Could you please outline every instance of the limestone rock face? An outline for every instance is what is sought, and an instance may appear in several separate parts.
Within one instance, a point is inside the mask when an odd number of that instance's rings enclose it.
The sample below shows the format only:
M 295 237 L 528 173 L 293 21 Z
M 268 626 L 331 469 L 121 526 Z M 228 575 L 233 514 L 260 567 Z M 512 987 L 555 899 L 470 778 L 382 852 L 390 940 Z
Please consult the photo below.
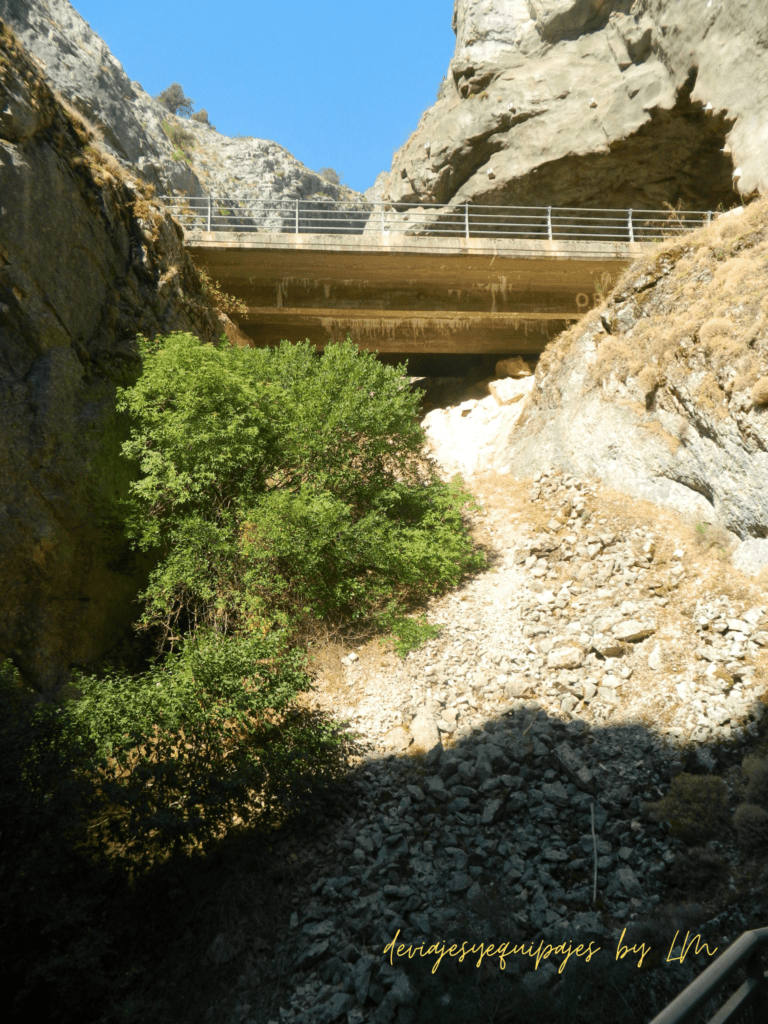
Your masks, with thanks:
M 720 524 L 743 540 L 745 567 L 753 571 L 767 562 L 768 532 L 768 408 L 752 401 L 753 386 L 768 370 L 768 284 L 763 263 L 768 252 L 768 196 L 746 207 L 741 216 L 721 216 L 709 227 L 665 245 L 657 254 L 638 262 L 619 280 L 609 301 L 550 344 L 538 363 L 533 391 L 519 422 L 496 449 L 496 466 L 523 478 L 550 463 L 570 472 L 597 477 L 618 490 L 677 508 L 701 524 Z
M 119 61 L 67 0 L 0 0 L 0 19 L 10 26 L 55 89 L 79 110 L 103 128 L 105 144 L 116 157 L 130 165 L 136 165 L 140 159 L 148 179 L 162 191 L 174 189 L 200 195 L 201 185 L 186 163 L 172 160 L 173 147 L 162 129 L 163 109 L 146 94 L 139 84 L 131 82 Z
M 426 431 L 428 448 L 436 459 L 442 474 L 448 479 L 457 472 L 467 477 L 498 467 L 500 462 L 507 462 L 504 447 L 515 426 L 524 414 L 534 382 L 533 376 L 524 379 L 492 382 L 503 386 L 501 392 L 506 401 L 500 401 L 493 393 L 480 400 L 470 399 L 445 409 L 440 408 L 430 411 L 421 423 Z
M 43 72 L 52 87 L 81 112 L 103 128 L 105 146 L 122 163 L 157 188 L 159 194 L 214 195 L 255 199 L 359 198 L 359 194 L 345 187 L 327 182 L 274 142 L 249 138 L 230 139 L 209 126 L 172 115 L 136 82 L 130 80 L 116 57 L 67 0 L 0 0 L 0 19 L 9 25 Z M 167 131 L 187 133 L 182 146 L 172 143 Z
M 768 8 L 741 0 L 726 4 L 695 0 L 480 0 L 454 0 L 456 50 L 438 101 L 424 114 L 415 133 L 395 155 L 383 198 L 394 202 L 653 209 L 680 202 L 690 210 L 732 205 L 735 187 L 744 195 L 768 190 L 768 122 L 763 115 L 768 103 Z
M 130 556 L 114 504 L 127 491 L 127 471 L 117 457 L 125 428 L 114 412 L 116 386 L 134 380 L 139 365 L 135 337 L 186 329 L 206 341 L 216 341 L 223 329 L 203 295 L 197 274 L 183 248 L 178 226 L 163 212 L 150 187 L 125 175 L 118 163 L 100 150 L 83 126 L 61 108 L 36 66 L 5 25 L 0 25 L 0 392 L 0 658 L 11 657 L 29 681 L 43 691 L 54 688 L 72 664 L 87 664 L 109 649 L 138 613 L 134 600 L 145 569 Z

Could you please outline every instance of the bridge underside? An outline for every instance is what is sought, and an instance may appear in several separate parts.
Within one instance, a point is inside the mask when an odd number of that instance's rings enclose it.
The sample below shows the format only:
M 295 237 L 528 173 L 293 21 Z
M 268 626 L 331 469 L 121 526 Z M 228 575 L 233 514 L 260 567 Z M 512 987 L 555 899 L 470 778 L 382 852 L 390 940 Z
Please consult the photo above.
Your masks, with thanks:
M 187 235 L 187 248 L 194 260 L 226 292 L 245 302 L 249 314 L 235 317 L 242 332 L 257 346 L 277 345 L 281 340 L 309 340 L 319 347 L 349 335 L 360 347 L 385 353 L 455 353 L 538 354 L 552 338 L 594 305 L 603 289 L 643 250 L 642 246 L 617 243 L 399 237 L 380 239 L 255 233 L 233 236 L 219 233 Z

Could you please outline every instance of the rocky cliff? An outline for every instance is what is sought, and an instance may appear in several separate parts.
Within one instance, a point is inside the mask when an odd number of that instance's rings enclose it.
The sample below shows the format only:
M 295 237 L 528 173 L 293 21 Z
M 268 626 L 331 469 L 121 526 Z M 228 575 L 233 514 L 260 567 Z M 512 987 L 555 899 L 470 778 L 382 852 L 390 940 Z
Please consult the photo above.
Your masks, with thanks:
M 768 562 L 768 372 L 768 201 L 768 197 L 723 217 L 692 235 L 672 240 L 628 270 L 607 302 L 549 345 L 538 364 L 534 391 L 515 428 L 497 443 L 496 464 L 523 478 L 545 464 L 596 477 L 621 491 L 674 507 L 691 515 L 703 530 L 720 523 L 743 541 L 734 558 L 740 567 L 753 570 Z
M 666 202 L 703 210 L 733 205 L 733 199 L 768 189 L 768 7 L 743 0 L 516 0 L 455 0 L 453 21 L 458 43 L 437 103 L 424 114 L 415 133 L 395 156 L 384 196 L 393 201 L 661 209 Z
M 346 187 L 327 182 L 274 142 L 251 138 L 228 138 L 211 127 L 172 115 L 136 82 L 129 79 L 119 61 L 67 0 L 0 0 L 0 19 L 11 27 L 54 89 L 83 114 L 101 128 L 104 148 L 134 174 L 153 184 L 160 194 L 214 195 L 259 199 L 355 198 L 359 195 Z
M 114 643 L 137 612 L 134 598 L 143 572 L 126 547 L 114 505 L 128 481 L 117 457 L 123 429 L 114 412 L 115 385 L 129 381 L 138 368 L 135 337 L 186 329 L 211 342 L 221 334 L 221 325 L 204 297 L 196 271 L 184 251 L 179 227 L 165 214 L 151 187 L 125 174 L 120 164 L 98 145 L 81 120 L 62 109 L 37 67 L 6 25 L 0 27 L 0 373 L 0 662 L 9 656 L 40 691 L 54 687 L 72 664 L 93 661 Z

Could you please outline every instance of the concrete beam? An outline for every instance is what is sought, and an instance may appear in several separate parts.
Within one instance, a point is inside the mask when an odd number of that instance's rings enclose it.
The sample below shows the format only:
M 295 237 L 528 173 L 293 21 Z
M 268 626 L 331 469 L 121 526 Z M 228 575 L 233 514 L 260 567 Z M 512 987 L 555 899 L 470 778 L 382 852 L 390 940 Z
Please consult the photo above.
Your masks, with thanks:
M 321 349 L 330 341 L 341 341 L 349 335 L 362 349 L 391 352 L 532 354 L 541 352 L 548 341 L 567 327 L 577 316 L 565 317 L 557 313 L 486 313 L 412 310 L 276 308 L 249 308 L 247 318 L 241 319 L 240 328 L 257 346 L 276 345 L 282 340 L 297 341 L 308 340 Z
M 384 352 L 449 352 L 519 354 L 542 352 L 547 341 L 592 307 L 610 282 L 615 281 L 631 260 L 647 250 L 646 245 L 599 241 L 430 237 L 402 235 L 314 235 L 254 232 L 191 232 L 184 238 L 190 255 L 223 289 L 248 305 L 248 317 L 237 320 L 240 327 L 255 345 L 275 345 L 281 340 L 309 340 L 320 347 L 350 335 L 360 346 Z

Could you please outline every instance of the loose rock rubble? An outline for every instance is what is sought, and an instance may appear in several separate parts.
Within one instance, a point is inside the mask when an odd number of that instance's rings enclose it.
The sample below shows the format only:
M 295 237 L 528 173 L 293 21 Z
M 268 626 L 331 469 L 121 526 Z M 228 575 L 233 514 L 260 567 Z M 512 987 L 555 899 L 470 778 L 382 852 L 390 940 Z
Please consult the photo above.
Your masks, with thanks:
M 309 1024 L 414 1022 L 424 995 L 408 964 L 381 956 L 388 942 L 429 945 L 457 933 L 460 940 L 562 941 L 565 935 L 607 946 L 630 924 L 654 911 L 682 845 L 644 813 L 644 804 L 659 799 L 692 756 L 697 771 L 721 770 L 737 757 L 732 746 L 710 742 L 754 733 L 763 708 L 754 665 L 766 643 L 766 608 L 703 592 L 683 626 L 674 606 L 690 571 L 684 550 L 653 534 L 597 515 L 603 497 L 597 484 L 545 471 L 533 479 L 524 515 L 507 511 L 486 526 L 493 550 L 491 569 L 430 607 L 426 617 L 445 626 L 437 638 L 405 659 L 375 660 L 369 646 L 347 652 L 342 662 L 344 700 L 317 690 L 316 702 L 346 721 L 363 748 L 350 775 L 340 816 L 321 836 L 285 833 L 282 849 L 296 866 L 294 912 L 275 937 L 271 962 L 255 950 L 236 993 L 209 1011 L 208 1019 Z M 258 973 L 276 961 L 288 965 L 289 982 L 279 1007 L 268 1010 L 259 1002 Z M 560 979 L 553 963 L 534 971 L 519 958 L 506 969 L 510 980 L 552 988 Z M 711 933 L 737 932 L 744 921 L 733 908 L 708 922 Z M 676 976 L 679 988 L 702 968 L 690 964 Z M 740 857 L 724 842 L 721 854 L 734 871 Z M 694 755 L 686 745 L 691 738 L 700 744 Z
M 751 719 L 762 715 L 765 687 L 755 674 L 755 660 L 768 644 L 768 607 L 759 604 L 741 608 L 724 594 L 697 601 L 684 633 L 669 604 L 688 576 L 685 551 L 677 547 L 661 565 L 655 555 L 658 541 L 654 533 L 638 528 L 617 534 L 606 519 L 585 517 L 587 503 L 598 489 L 570 476 L 553 473 L 536 474 L 530 492 L 530 502 L 548 517 L 546 528 L 532 533 L 519 524 L 495 542 L 504 548 L 493 573 L 481 575 L 460 592 L 434 604 L 427 618 L 445 624 L 439 639 L 412 654 L 383 679 L 368 674 L 363 659 L 347 678 L 353 703 L 340 709 L 365 736 L 397 751 L 405 751 L 412 743 L 411 724 L 429 708 L 440 734 L 462 739 L 487 720 L 510 710 L 515 699 L 535 697 L 548 714 L 594 722 L 622 719 L 646 721 L 677 740 L 711 741 L 720 738 L 743 737 Z M 687 658 L 686 672 L 667 673 L 664 666 Z M 707 714 L 694 715 L 698 702 L 707 708 Z

